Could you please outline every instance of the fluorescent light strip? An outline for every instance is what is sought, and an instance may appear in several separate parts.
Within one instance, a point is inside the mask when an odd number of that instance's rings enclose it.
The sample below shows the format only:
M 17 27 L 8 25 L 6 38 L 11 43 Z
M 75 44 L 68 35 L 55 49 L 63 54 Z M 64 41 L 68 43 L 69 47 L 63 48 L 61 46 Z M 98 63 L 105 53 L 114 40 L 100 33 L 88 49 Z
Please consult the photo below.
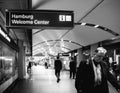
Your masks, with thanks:
M 86 25 L 86 23 L 81 23 L 82 26 Z
M 0 33 L 4 38 L 10 42 L 11 40 L 8 36 L 4 31 L 3 32 L 0 26 Z
M 96 28 L 100 26 L 98 25 L 93 26 Z

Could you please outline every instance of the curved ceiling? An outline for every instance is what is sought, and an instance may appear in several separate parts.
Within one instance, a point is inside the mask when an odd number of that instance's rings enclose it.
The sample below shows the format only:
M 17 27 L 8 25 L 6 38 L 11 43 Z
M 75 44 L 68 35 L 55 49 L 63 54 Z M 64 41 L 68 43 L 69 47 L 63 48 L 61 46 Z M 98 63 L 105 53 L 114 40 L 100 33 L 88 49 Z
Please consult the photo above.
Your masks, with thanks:
M 120 17 L 119 19 L 120 13 L 119 9 L 120 7 L 120 0 L 32 0 L 32 5 L 33 9 L 40 10 L 70 10 L 74 11 L 74 28 L 70 30 L 51 29 L 33 29 L 33 46 L 32 44 L 33 50 L 33 55 L 35 55 L 39 53 L 54 53 L 56 54 L 60 52 L 67 52 L 86 46 L 115 37 L 118 37 L 120 34 L 120 25 L 119 27 Z

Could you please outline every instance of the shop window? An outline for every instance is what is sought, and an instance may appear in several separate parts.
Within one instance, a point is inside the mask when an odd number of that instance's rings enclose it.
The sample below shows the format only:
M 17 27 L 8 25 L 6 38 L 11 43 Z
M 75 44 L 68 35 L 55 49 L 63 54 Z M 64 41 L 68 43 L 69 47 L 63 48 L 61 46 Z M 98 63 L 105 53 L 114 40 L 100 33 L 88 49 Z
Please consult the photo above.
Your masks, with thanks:
M 15 50 L 11 49 L 11 48 L 1 41 L 0 42 L 0 46 L 1 44 L 0 49 L 0 85 L 7 81 L 9 79 L 13 76 L 15 75 L 17 69 L 16 66 L 17 68 L 16 63 L 16 59 L 15 61 L 16 54 Z

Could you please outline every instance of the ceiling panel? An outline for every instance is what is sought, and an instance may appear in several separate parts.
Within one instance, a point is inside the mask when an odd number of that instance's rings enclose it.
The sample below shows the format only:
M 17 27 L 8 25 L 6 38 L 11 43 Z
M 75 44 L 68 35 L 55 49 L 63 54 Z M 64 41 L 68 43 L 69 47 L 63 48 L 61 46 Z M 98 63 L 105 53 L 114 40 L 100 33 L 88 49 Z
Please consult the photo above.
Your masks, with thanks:
M 97 28 L 90 27 L 84 26 L 76 26 L 75 28 L 68 33 L 63 37 L 63 40 L 66 40 L 67 39 L 78 43 L 83 46 L 85 46 L 96 43 L 100 41 L 101 41 L 114 37 L 114 35 L 111 35 L 113 34 L 107 32 L 103 30 L 101 30 Z
M 100 0 L 34 0 L 36 1 L 32 0 L 33 4 L 33 7 L 37 5 L 39 6 L 35 8 L 38 9 L 39 11 L 39 9 L 54 10 L 73 10 L 75 15 L 75 16 L 74 19 L 75 17 L 75 22 L 76 22 L 81 19 L 85 14 L 86 16 L 87 11 L 88 12 L 95 6 L 100 2 L 102 1 Z M 42 3 L 43 2 L 45 3 Z
M 28 0 L 0 0 L 0 8 L 7 9 L 27 9 L 28 7 Z
M 60 41 L 55 44 L 55 46 L 61 46 L 59 47 L 67 49 L 67 52 L 80 48 L 82 47 L 78 44 L 78 43 L 67 40 L 63 40 L 65 41 Z
M 63 47 L 65 47 L 72 50 L 93 44 L 104 40 L 110 39 L 119 35 L 120 33 L 120 28 L 119 24 L 120 20 L 119 15 L 120 17 L 120 10 L 119 12 L 120 6 L 120 0 L 32 0 L 33 4 L 32 2 L 33 9 L 42 10 L 42 9 L 49 10 L 70 10 L 74 11 L 74 21 L 75 25 L 73 29 L 71 30 L 66 31 L 62 30 L 56 31 L 58 30 L 52 30 L 52 31 L 48 29 L 36 34 L 37 35 L 33 35 L 33 45 L 44 41 L 47 40 L 47 41 L 51 40 L 55 40 L 59 39 L 63 41 Z M 82 22 L 101 26 L 102 28 L 102 29 L 92 26 L 87 26 L 85 25 L 83 26 L 79 24 L 75 24 L 78 23 L 84 23 Z M 56 41 L 58 42 L 54 43 L 54 47 L 61 46 L 60 41 Z M 67 40 L 68 40 L 68 42 L 64 41 Z M 109 31 L 107 30 L 108 28 L 109 30 Z M 73 42 L 75 43 L 70 43 Z M 115 31 L 115 35 L 114 33 Z
M 49 44 L 49 40 L 56 40 L 61 38 L 68 30 L 43 30 L 38 33 L 36 34 L 33 34 L 33 46 L 40 43 L 47 41 L 48 41 Z M 37 32 L 35 31 L 37 30 L 34 31 L 33 29 L 33 33 Z
M 120 34 L 120 28 L 119 24 L 120 20 L 120 10 L 119 12 L 120 6 L 120 0 L 32 0 L 32 8 L 38 10 L 70 10 L 74 11 L 74 23 L 80 22 L 80 23 L 84 22 L 85 23 L 89 23 L 102 26 L 107 28 L 116 33 Z M 71 30 L 50 29 L 33 29 L 32 40 L 33 52 L 34 50 L 34 49 L 39 47 L 43 47 L 46 49 L 47 49 L 51 46 L 48 45 L 53 45 L 54 47 L 50 49 L 53 50 L 55 49 L 61 51 L 61 46 L 72 50 L 85 46 L 92 44 L 108 39 L 115 37 L 115 35 L 104 30 L 99 29 L 94 27 L 77 25 L 75 24 L 74 28 Z M 28 7 L 28 0 L 0 0 L 0 9 L 27 9 Z M 24 32 L 24 29 L 16 29 L 15 32 L 18 38 L 27 42 L 29 41 L 26 32 Z M 63 42 L 64 45 L 61 45 L 61 42 Z M 64 41 L 67 40 L 68 40 L 68 42 Z M 60 40 L 62 41 L 57 41 Z M 70 43 L 73 42 L 75 43 Z
M 119 26 L 120 20 L 120 0 L 104 0 L 104 2 L 102 2 L 102 4 L 98 6 L 98 7 L 82 20 L 82 22 L 86 22 L 95 24 L 100 25 L 106 27 L 119 34 L 120 34 L 120 24 Z

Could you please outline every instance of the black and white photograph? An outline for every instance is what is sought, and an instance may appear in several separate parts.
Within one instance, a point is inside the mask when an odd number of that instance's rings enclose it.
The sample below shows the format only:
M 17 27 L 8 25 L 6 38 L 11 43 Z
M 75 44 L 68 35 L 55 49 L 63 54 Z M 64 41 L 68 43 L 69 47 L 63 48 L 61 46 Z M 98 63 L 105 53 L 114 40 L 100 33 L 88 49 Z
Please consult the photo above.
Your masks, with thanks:
M 0 0 L 0 93 L 120 93 L 120 0 Z

